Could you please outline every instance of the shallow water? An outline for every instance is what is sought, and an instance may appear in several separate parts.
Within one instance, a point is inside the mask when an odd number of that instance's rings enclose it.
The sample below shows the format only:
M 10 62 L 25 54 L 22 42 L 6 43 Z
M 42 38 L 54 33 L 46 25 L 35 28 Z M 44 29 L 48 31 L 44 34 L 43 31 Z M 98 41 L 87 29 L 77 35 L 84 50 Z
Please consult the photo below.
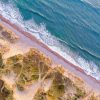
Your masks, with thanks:
M 59 53 L 60 54 L 65 58 L 74 64 L 75 64 L 81 67 L 89 74 L 93 76 L 98 79 L 100 79 L 100 27 L 100 1 L 98 0 L 1 0 L 0 3 L 0 14 L 1 14 L 12 22 L 16 24 L 21 26 L 24 30 L 31 32 L 31 34 L 35 35 L 38 39 L 42 41 L 46 44 L 52 49 Z

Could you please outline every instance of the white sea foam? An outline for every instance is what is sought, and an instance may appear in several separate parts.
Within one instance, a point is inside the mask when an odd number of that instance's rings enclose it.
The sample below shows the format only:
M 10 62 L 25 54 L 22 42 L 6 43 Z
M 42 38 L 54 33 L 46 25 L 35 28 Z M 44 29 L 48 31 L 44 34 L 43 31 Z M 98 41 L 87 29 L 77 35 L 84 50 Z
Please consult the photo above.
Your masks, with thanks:
M 96 64 L 92 63 L 94 62 L 89 62 L 84 59 L 77 54 L 74 53 L 68 48 L 63 45 L 64 41 L 62 41 L 59 39 L 51 35 L 50 32 L 47 31 L 46 26 L 46 25 L 42 23 L 43 24 L 37 25 L 34 20 L 34 19 L 29 20 L 27 21 L 23 21 L 23 19 L 18 9 L 18 8 L 15 7 L 13 3 L 14 2 L 11 2 L 7 4 L 5 4 L 0 1 L 0 14 L 2 14 L 2 15 L 13 23 L 14 23 L 21 27 L 26 31 L 30 32 L 32 34 L 38 39 L 50 47 L 50 48 L 58 53 L 66 59 L 75 65 L 80 66 L 87 74 L 92 76 L 96 78 L 98 80 L 100 80 L 100 71 Z
M 100 0 L 80 0 L 87 3 L 94 7 L 99 8 L 100 8 Z

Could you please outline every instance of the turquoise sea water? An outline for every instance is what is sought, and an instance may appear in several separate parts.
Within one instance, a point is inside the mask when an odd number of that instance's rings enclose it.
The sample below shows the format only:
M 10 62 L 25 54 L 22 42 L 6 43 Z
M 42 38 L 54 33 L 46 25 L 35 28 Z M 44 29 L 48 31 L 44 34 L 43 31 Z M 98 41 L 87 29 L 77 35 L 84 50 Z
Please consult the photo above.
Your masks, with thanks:
M 22 27 L 27 31 L 29 31 L 39 39 L 49 46 L 49 47 L 57 52 L 71 62 L 83 68 L 85 72 L 91 75 L 100 80 L 100 0 L 1 0 L 0 3 L 0 14 L 1 14 L 5 17 L 10 20 L 14 23 L 21 26 Z

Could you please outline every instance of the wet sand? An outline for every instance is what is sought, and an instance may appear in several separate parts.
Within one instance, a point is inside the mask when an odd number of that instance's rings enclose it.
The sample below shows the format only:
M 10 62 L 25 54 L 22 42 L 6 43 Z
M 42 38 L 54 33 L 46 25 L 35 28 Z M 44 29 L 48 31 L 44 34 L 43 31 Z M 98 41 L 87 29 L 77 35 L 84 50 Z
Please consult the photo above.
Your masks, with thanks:
M 12 45 L 12 49 L 14 46 L 17 52 L 17 48 L 19 48 L 19 47 L 23 49 L 19 50 L 23 52 L 22 53 L 26 51 L 27 49 L 28 51 L 28 48 L 32 47 L 36 48 L 45 54 L 52 59 L 53 63 L 62 65 L 63 67 L 79 77 L 83 79 L 82 80 L 88 84 L 93 90 L 96 90 L 100 92 L 100 81 L 97 80 L 91 76 L 86 74 L 83 69 L 82 69 L 79 67 L 74 65 L 61 56 L 57 53 L 52 50 L 47 46 L 34 37 L 34 36 L 27 32 L 24 31 L 20 28 L 21 27 L 14 24 L 11 23 L 11 22 L 0 15 L 0 22 L 2 23 L 8 28 L 14 32 L 18 35 L 20 36 L 20 40 L 17 44 L 17 46 Z

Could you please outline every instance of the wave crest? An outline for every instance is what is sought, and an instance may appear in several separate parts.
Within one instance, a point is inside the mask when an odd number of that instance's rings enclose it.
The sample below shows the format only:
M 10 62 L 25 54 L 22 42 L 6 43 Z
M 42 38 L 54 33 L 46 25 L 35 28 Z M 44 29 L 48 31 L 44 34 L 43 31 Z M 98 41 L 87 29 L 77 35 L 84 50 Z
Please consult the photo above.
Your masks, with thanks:
M 77 54 L 73 53 L 67 46 L 64 45 L 68 43 L 66 43 L 58 38 L 55 37 L 51 35 L 51 33 L 46 29 L 46 25 L 43 23 L 39 25 L 36 24 L 34 20 L 34 19 L 29 20 L 27 21 L 23 21 L 23 19 L 18 9 L 18 7 L 17 9 L 13 2 L 9 2 L 8 4 L 4 4 L 4 3 L 0 1 L 0 14 L 1 14 L 7 19 L 11 21 L 11 22 L 21 26 L 24 30 L 30 32 L 32 34 L 38 39 L 44 43 L 53 50 L 60 54 L 62 56 L 70 62 L 82 68 L 87 74 L 92 76 L 96 78 L 98 80 L 100 80 L 100 71 L 98 67 L 95 63 L 86 61 L 86 60 L 81 57 Z
M 100 8 L 100 0 L 80 0 L 87 3 L 96 8 Z

